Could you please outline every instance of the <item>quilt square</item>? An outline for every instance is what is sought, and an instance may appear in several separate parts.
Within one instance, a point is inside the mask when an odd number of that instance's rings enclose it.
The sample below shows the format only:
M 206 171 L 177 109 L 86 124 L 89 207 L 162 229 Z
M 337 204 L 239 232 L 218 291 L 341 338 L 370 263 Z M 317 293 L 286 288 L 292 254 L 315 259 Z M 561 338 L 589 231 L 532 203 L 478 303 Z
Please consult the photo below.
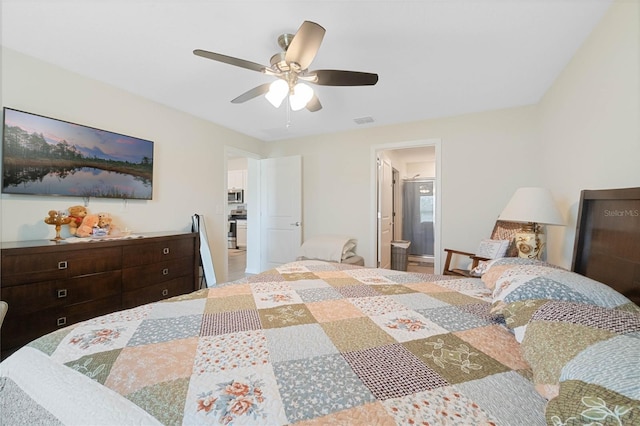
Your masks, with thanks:
M 338 288 L 348 286 L 358 286 L 363 284 L 356 279 L 352 277 L 344 276 L 338 277 L 328 277 L 323 280 L 331 286 Z
M 451 291 L 447 289 L 432 282 L 421 282 L 419 283 L 408 283 L 403 285 L 407 287 L 414 290 L 418 292 L 428 294 L 446 292 Z
M 392 416 L 389 414 L 380 401 L 369 403 L 344 410 L 331 414 L 296 423 L 296 426 L 317 426 L 340 425 L 344 426 L 355 425 L 354 419 L 357 419 L 357 423 L 360 425 L 391 426 L 397 426 L 397 424 Z
M 355 351 L 388 344 L 395 343 L 392 337 L 383 331 L 370 319 L 366 317 L 355 318 L 337 321 L 322 323 L 321 325 L 324 331 L 329 337 L 335 346 L 342 352 Z
M 337 287 L 336 290 L 346 298 L 371 297 L 376 296 L 380 296 L 380 294 L 370 286 L 366 285 L 356 285 L 352 286 L 347 286 Z
M 246 295 L 235 295 L 217 298 L 208 298 L 204 310 L 204 314 L 212 314 L 224 312 L 229 312 L 239 310 L 250 310 L 257 309 L 254 300 L 253 295 L 248 294 Z
M 501 424 L 519 425 L 523 423 L 522 411 L 525 406 L 527 412 L 526 425 L 547 425 L 544 416 L 547 401 L 537 392 L 531 392 L 531 382 L 515 371 L 510 371 L 504 373 L 488 376 L 481 379 L 456 384 L 455 387 L 479 405 L 487 412 L 502 420 Z M 515 398 L 507 396 L 506 393 L 519 396 Z
M 520 345 L 515 339 L 513 334 L 503 327 L 496 325 L 492 325 L 473 329 L 460 331 L 452 333 L 479 350 L 485 353 L 513 370 L 528 370 L 529 366 L 522 356 Z
M 180 378 L 145 387 L 127 395 L 127 399 L 131 401 L 146 411 L 158 420 L 162 425 L 181 425 L 184 412 L 183 407 L 187 394 L 190 378 Z
M 144 387 L 157 384 L 160 376 L 163 381 L 189 377 L 192 373 L 194 357 L 196 353 L 198 338 L 193 338 L 186 339 L 141 346 L 124 348 L 112 366 L 110 375 L 105 382 L 106 386 L 125 396 Z
M 454 384 L 478 379 L 495 374 L 510 371 L 510 369 L 452 334 L 444 334 L 423 339 L 404 343 L 405 347 L 427 365 L 450 383 Z
M 231 296 L 242 295 L 247 295 L 252 293 L 252 286 L 249 284 L 234 284 L 236 285 L 222 286 L 218 286 L 209 288 L 206 294 L 208 298 L 218 298 Z
M 247 283 L 266 282 L 264 281 L 271 282 L 276 282 L 285 281 L 285 278 L 275 270 L 269 270 L 258 274 L 249 276 L 244 279 Z
M 416 293 L 416 290 L 412 289 L 407 286 L 403 285 L 386 285 L 379 285 L 375 288 L 380 294 L 387 295 L 392 295 L 405 294 Z
M 343 355 L 353 370 L 377 399 L 382 400 L 400 397 L 421 391 L 447 386 L 448 382 L 436 372 L 427 367 L 403 346 L 398 344 L 392 344 L 358 351 L 348 352 Z
M 348 276 L 344 271 L 340 270 L 330 270 L 326 269 L 328 270 L 314 271 L 314 272 L 318 277 L 325 281 L 328 279 L 335 278 L 349 278 L 349 274 Z
M 286 281 L 312 280 L 315 280 L 320 279 L 312 272 L 307 272 L 292 272 L 282 273 L 282 275 Z
M 374 316 L 383 315 L 391 312 L 408 310 L 407 308 L 401 304 L 397 303 L 392 297 L 384 296 L 379 296 L 375 297 L 359 297 L 350 299 L 350 302 L 368 316 Z
M 140 323 L 139 321 L 122 323 L 100 324 L 89 325 L 83 324 L 78 326 L 66 334 L 56 349 L 51 355 L 52 359 L 58 362 L 63 363 L 81 358 L 81 357 L 108 350 L 120 349 L 126 346 Z
M 391 399 L 381 402 L 394 417 L 396 424 L 408 424 L 467 426 L 472 418 L 474 425 L 495 425 L 500 424 L 495 417 L 486 412 L 472 400 L 467 397 L 453 386 L 446 386 L 398 398 Z
M 344 297 L 332 287 L 328 286 L 326 287 L 321 287 L 302 289 L 296 289 L 296 291 L 300 297 L 302 301 L 306 303 L 313 302 L 317 302 L 321 301 L 328 300 L 342 299 Z
M 204 336 L 199 339 L 193 367 L 194 374 L 199 374 L 214 373 L 230 369 L 263 365 L 269 363 L 269 352 L 267 346 L 267 338 L 262 330 L 250 330 L 214 336 Z
M 437 308 L 420 310 L 417 311 L 430 320 L 451 332 L 470 329 L 478 327 L 483 327 L 491 324 L 491 322 L 472 314 L 463 311 L 456 306 L 445 306 Z
M 254 299 L 257 309 L 264 309 L 287 305 L 302 303 L 302 300 L 296 291 L 291 290 L 287 291 L 276 291 L 257 293 L 254 295 Z
M 180 424 L 192 425 L 211 424 L 230 425 L 252 424 L 267 425 L 288 424 L 273 372 L 269 364 L 261 367 L 251 368 L 241 368 L 227 371 L 216 374 L 205 374 L 192 377 L 187 394 L 184 406 L 184 417 Z
M 379 327 L 391 336 L 398 342 L 420 339 L 435 335 L 448 333 L 448 331 L 437 324 L 421 315 L 417 312 L 408 310 L 398 311 L 371 318 Z
M 142 321 L 128 343 L 128 346 L 136 346 L 173 340 L 199 336 L 200 332 L 202 319 L 202 315 L 190 315 L 176 318 L 149 319 Z
M 438 299 L 450 305 L 454 305 L 477 304 L 479 299 L 471 296 L 456 292 L 446 292 L 442 293 L 436 293 L 431 296 Z
M 292 288 L 289 282 L 285 281 L 280 281 L 278 282 L 269 282 L 251 283 L 250 286 L 251 293 L 255 294 L 258 293 L 266 293 L 276 291 L 291 291 Z
M 308 309 L 319 323 L 341 320 L 345 319 L 362 317 L 364 314 L 346 299 L 340 299 L 336 300 L 327 300 L 319 302 L 315 302 L 305 303 Z
M 259 310 L 260 321 L 264 329 L 282 327 L 286 327 L 294 325 L 309 324 L 316 322 L 314 317 L 304 304 L 294 304 L 289 305 Z
M 306 359 L 277 363 L 273 366 L 287 417 L 291 423 L 359 406 L 365 403 L 373 402 L 375 398 L 363 384 L 342 356 L 335 354 Z M 303 376 L 311 379 L 304 382 L 307 386 L 301 386 L 297 378 Z
M 224 312 L 213 314 L 205 314 L 202 319 L 202 324 L 200 332 L 200 336 L 207 336 L 224 334 L 236 332 L 262 329 L 259 315 L 257 310 L 241 310 L 233 312 Z
M 331 286 L 321 279 L 314 279 L 312 280 L 300 280 L 293 282 L 288 282 L 292 289 L 299 292 L 299 291 L 307 289 L 331 288 Z
M 177 299 L 172 302 L 166 302 L 149 305 L 152 307 L 146 319 L 152 319 L 173 318 L 192 315 L 196 315 L 200 316 L 203 313 L 206 302 L 206 297 L 200 297 L 191 299 L 177 300 Z
M 121 349 L 111 351 L 101 352 L 95 354 L 84 356 L 78 359 L 66 363 L 67 366 L 83 374 L 99 383 L 104 384 L 110 373 L 111 368 L 120 354 Z
M 393 299 L 400 304 L 406 306 L 406 309 L 411 309 L 415 310 L 448 306 L 446 303 L 438 299 L 432 295 L 428 295 L 420 292 L 398 295 L 393 296 Z
M 276 328 L 263 331 L 267 339 L 267 345 L 269 354 L 269 358 L 272 363 L 308 358 L 330 354 L 338 353 L 338 350 L 325 333 L 319 324 L 308 324 L 284 328 Z M 291 342 L 298 342 L 305 341 L 305 345 L 292 345 Z
M 147 318 L 152 310 L 150 305 L 143 305 L 138 307 L 126 310 L 114 312 L 109 314 L 90 319 L 83 324 L 89 325 L 110 324 L 114 322 L 127 322 L 131 321 L 138 322 Z

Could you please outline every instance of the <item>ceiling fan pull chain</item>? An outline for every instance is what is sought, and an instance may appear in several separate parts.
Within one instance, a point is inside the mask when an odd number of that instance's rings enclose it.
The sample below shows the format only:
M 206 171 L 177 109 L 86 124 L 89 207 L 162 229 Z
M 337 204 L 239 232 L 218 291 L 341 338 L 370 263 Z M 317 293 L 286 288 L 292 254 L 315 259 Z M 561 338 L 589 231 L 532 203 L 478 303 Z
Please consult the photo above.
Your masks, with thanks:
M 291 126 L 291 110 L 289 96 L 287 96 L 286 99 L 287 104 L 286 107 L 286 127 L 288 130 Z

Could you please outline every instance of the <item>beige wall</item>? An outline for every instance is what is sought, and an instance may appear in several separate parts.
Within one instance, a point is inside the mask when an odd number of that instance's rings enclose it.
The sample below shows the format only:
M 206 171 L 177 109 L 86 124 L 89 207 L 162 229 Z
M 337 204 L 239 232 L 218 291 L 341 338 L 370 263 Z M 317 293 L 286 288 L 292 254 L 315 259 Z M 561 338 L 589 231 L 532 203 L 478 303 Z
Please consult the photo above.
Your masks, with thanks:
M 114 222 L 125 226 L 136 232 L 190 230 L 191 214 L 198 213 L 204 215 L 216 272 L 220 277 L 226 267 L 226 194 L 224 170 L 226 159 L 223 146 L 233 146 L 246 151 L 260 153 L 264 146 L 262 142 L 194 117 L 23 55 L 8 49 L 2 49 L 2 105 L 9 107 L 154 141 L 154 162 L 153 201 L 130 200 L 126 205 L 120 200 L 91 199 L 88 206 L 90 212 L 109 211 L 114 217 Z M 50 209 L 65 210 L 70 206 L 82 203 L 82 199 L 71 197 L 40 197 L 3 194 L 0 198 L 0 241 L 10 241 L 51 238 L 55 235 L 53 229 L 42 221 Z
M 551 189 L 568 221 L 565 228 L 550 228 L 548 242 L 550 259 L 569 267 L 572 255 L 580 190 L 635 187 L 640 185 L 640 2 L 623 0 L 614 4 L 541 101 L 538 108 L 540 136 L 538 155 L 543 159 L 541 172 L 544 185 Z
M 298 154 L 303 155 L 304 238 L 325 233 L 351 234 L 358 239 L 358 253 L 364 257 L 368 265 L 372 265 L 375 258 L 375 203 L 372 150 L 379 146 L 392 150 L 391 144 L 441 138 L 441 170 L 442 246 L 474 251 L 480 239 L 488 237 L 497 217 L 517 187 L 536 183 L 535 169 L 523 166 L 519 159 L 535 148 L 536 135 L 534 107 L 522 107 L 462 116 L 313 137 L 268 143 L 268 156 L 282 156 Z

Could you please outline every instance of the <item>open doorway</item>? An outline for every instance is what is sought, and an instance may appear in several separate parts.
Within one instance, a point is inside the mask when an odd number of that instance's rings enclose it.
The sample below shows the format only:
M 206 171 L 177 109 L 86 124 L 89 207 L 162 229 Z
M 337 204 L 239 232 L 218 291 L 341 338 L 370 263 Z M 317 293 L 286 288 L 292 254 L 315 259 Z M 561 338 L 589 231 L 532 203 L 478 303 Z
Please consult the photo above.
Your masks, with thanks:
M 376 178 L 376 213 L 377 230 L 376 235 L 378 262 L 387 258 L 387 247 L 380 231 L 382 213 L 385 208 L 392 208 L 393 240 L 402 240 L 412 242 L 407 249 L 408 259 L 408 270 L 416 272 L 431 273 L 440 268 L 439 249 L 439 171 L 439 140 L 429 140 L 421 144 L 414 142 L 381 147 L 376 150 L 377 171 Z M 393 185 L 390 189 L 391 201 L 380 190 L 385 184 L 382 179 L 383 175 L 380 171 L 380 158 L 387 162 L 393 171 Z M 390 207 L 385 207 L 384 203 L 390 203 Z
M 229 154 L 227 158 L 227 192 L 228 196 L 226 208 L 227 222 L 227 281 L 233 281 L 245 277 L 247 261 L 247 239 L 248 219 L 247 198 L 249 194 L 248 185 L 248 161 L 246 157 L 233 154 Z

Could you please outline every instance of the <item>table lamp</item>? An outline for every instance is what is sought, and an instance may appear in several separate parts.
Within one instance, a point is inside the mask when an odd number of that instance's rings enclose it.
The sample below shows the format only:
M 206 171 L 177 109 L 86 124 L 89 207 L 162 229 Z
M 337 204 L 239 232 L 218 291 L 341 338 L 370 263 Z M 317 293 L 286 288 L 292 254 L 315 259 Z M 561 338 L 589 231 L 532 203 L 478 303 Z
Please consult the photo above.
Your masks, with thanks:
M 515 222 L 522 222 L 522 228 L 516 232 L 516 244 L 520 258 L 541 259 L 546 243 L 546 238 L 542 225 L 565 225 L 564 220 L 553 199 L 550 191 L 544 188 L 532 187 L 524 187 L 516 190 L 509 202 L 500 215 L 499 220 Z

